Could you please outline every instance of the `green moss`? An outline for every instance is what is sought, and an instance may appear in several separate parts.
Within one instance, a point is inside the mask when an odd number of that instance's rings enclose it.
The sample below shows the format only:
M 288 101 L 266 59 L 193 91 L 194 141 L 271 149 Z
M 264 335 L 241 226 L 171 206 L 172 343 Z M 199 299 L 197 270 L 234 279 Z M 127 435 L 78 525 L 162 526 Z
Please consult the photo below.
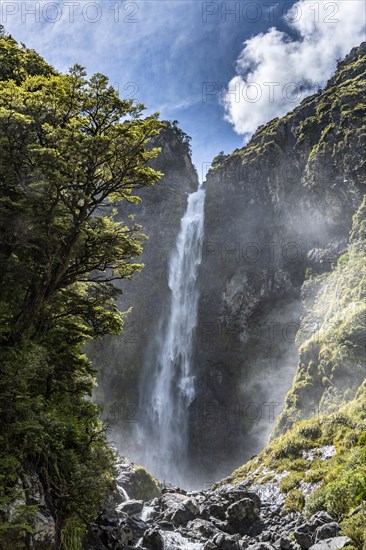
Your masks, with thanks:
M 257 477 L 257 483 L 262 484 L 272 481 L 274 477 L 274 474 L 270 473 L 259 477 L 258 479 Z
M 287 475 L 281 479 L 280 484 L 280 488 L 283 493 L 287 493 L 293 489 L 294 489 L 299 486 L 299 485 L 303 479 L 303 474 L 298 472 L 294 472 Z
M 131 479 L 131 487 L 132 485 L 131 495 L 135 499 L 147 501 L 152 499 L 160 495 L 161 493 L 158 482 L 156 479 L 141 466 L 134 466 L 134 470 Z
M 303 494 L 300 490 L 294 489 L 288 493 L 285 500 L 284 507 L 285 512 L 289 513 L 294 512 L 300 512 L 303 510 L 305 503 L 305 498 Z
M 311 279 L 314 275 L 314 271 L 311 267 L 307 267 L 309 268 L 306 268 L 305 273 L 305 278 L 307 279 Z
M 320 460 L 316 460 L 311 463 L 311 466 L 305 474 L 304 479 L 305 482 L 312 483 L 316 483 L 322 481 L 325 477 L 327 473 L 327 467 L 324 462 L 325 461 Z
M 304 514 L 307 519 L 311 517 L 314 514 L 320 511 L 325 509 L 325 492 L 322 490 L 316 490 L 311 494 L 307 497 L 304 509 Z
M 366 265 L 364 254 L 366 227 L 366 200 L 364 200 L 354 218 L 350 244 L 347 253 L 343 254 L 331 272 L 318 277 L 316 281 L 308 281 L 306 284 L 311 293 L 312 287 L 317 289 L 312 304 L 305 309 L 304 326 L 309 327 L 316 319 L 317 328 L 312 335 L 300 328 L 297 336 L 304 340 L 299 349 L 300 360 L 298 370 L 292 386 L 286 398 L 284 408 L 280 415 L 274 430 L 274 436 L 284 432 L 302 418 L 310 417 L 317 409 L 328 413 L 336 411 L 343 402 L 353 399 L 359 386 L 365 378 L 364 363 L 364 341 L 366 337 Z

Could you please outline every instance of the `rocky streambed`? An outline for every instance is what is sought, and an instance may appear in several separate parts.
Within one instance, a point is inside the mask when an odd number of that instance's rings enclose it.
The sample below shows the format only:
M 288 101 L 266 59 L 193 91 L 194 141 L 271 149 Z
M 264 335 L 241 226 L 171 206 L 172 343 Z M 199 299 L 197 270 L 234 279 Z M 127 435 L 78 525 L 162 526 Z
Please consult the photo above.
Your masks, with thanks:
M 306 521 L 300 512 L 285 513 L 283 496 L 279 488 L 279 480 L 275 479 L 260 485 L 250 485 L 249 481 L 237 483 L 226 483 L 218 487 L 203 491 L 187 491 L 167 485 L 159 485 L 156 496 L 149 500 L 135 497 L 142 495 L 141 474 L 134 464 L 121 458 L 117 465 L 117 492 L 106 504 L 88 533 L 84 546 L 84 550 L 126 550 L 134 548 L 141 550 L 245 550 L 336 550 L 351 544 L 350 538 L 340 535 L 340 524 L 327 513 L 321 510 Z M 145 482 L 145 487 L 151 494 L 151 487 Z

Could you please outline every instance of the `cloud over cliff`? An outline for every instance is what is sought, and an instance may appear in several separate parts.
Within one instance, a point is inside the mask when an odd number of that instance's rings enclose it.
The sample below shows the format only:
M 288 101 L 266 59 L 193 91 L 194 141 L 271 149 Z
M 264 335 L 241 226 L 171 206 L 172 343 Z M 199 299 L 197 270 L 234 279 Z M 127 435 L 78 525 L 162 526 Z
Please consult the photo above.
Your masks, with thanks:
M 324 85 L 335 69 L 336 61 L 365 39 L 365 6 L 362 0 L 355 0 L 328 2 L 321 1 L 313 3 L 306 0 L 299 0 L 283 15 L 289 27 L 289 35 L 272 26 L 266 33 L 257 34 L 244 42 L 244 47 L 237 61 L 236 74 L 230 81 L 224 99 L 226 117 L 233 125 L 236 132 L 240 134 L 253 133 L 258 126 L 276 117 L 283 116 L 301 102 L 304 97 L 315 92 Z M 280 9 L 279 4 L 273 9 Z

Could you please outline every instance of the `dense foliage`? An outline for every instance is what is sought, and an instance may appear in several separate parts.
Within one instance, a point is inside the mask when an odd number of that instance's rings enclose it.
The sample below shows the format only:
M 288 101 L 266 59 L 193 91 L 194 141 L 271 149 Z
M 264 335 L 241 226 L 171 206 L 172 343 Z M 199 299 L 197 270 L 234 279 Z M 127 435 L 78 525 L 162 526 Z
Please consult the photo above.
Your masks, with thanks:
M 28 500 L 15 505 L 30 470 L 36 472 L 42 484 L 47 504 L 56 522 L 58 548 L 78 548 L 86 525 L 93 519 L 104 496 L 113 486 L 113 454 L 107 444 L 96 406 L 89 398 L 94 385 L 94 370 L 84 351 L 85 342 L 109 334 L 118 334 L 122 328 L 124 315 L 116 309 L 114 279 L 129 278 L 143 267 L 134 260 L 141 251 L 143 236 L 131 220 L 129 225 L 114 220 L 116 208 L 123 201 L 139 203 L 133 189 L 153 184 L 161 175 L 148 164 L 159 152 L 148 143 L 159 132 L 161 125 L 156 115 L 142 119 L 143 105 L 120 99 L 104 75 L 97 74 L 88 79 L 83 68 L 77 65 L 66 75 L 57 74 L 42 58 L 2 33 L 0 40 L 0 306 L 0 406 L 1 424 L 0 447 L 1 521 L 0 548 L 23 548 L 24 534 L 30 530 L 35 509 Z

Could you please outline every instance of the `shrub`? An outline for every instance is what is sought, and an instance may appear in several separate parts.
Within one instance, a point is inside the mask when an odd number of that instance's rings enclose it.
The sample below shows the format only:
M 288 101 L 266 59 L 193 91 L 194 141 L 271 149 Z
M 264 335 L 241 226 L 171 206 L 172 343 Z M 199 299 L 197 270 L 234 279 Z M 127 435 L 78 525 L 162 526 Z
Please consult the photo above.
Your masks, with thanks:
M 305 503 L 305 498 L 303 494 L 300 490 L 294 489 L 287 494 L 285 501 L 284 507 L 285 511 L 289 513 L 292 512 L 302 511 L 304 507 Z
M 306 518 L 310 518 L 314 514 L 317 512 L 325 509 L 325 496 L 323 488 L 319 488 L 312 493 L 307 498 L 305 502 L 304 513 Z
M 295 487 L 299 485 L 299 484 L 303 478 L 303 474 L 297 472 L 293 472 L 286 476 L 281 479 L 280 484 L 280 488 L 282 492 L 288 492 L 295 488 Z
M 313 423 L 308 425 L 302 426 L 299 430 L 299 434 L 308 439 L 315 440 L 320 437 L 322 433 L 321 426 L 318 424 Z
M 302 449 L 301 443 L 298 441 L 293 439 L 289 439 L 281 445 L 281 447 L 275 452 L 274 457 L 275 459 L 290 458 L 288 457 L 298 458 Z
M 325 505 L 328 512 L 332 514 L 339 515 L 346 513 L 360 501 L 364 495 L 366 484 L 366 475 L 361 471 L 346 471 L 342 477 L 333 481 L 327 485 L 326 490 Z
M 341 534 L 347 536 L 351 539 L 354 544 L 354 547 L 358 550 L 366 550 L 366 508 L 365 511 L 344 520 L 341 524 Z

